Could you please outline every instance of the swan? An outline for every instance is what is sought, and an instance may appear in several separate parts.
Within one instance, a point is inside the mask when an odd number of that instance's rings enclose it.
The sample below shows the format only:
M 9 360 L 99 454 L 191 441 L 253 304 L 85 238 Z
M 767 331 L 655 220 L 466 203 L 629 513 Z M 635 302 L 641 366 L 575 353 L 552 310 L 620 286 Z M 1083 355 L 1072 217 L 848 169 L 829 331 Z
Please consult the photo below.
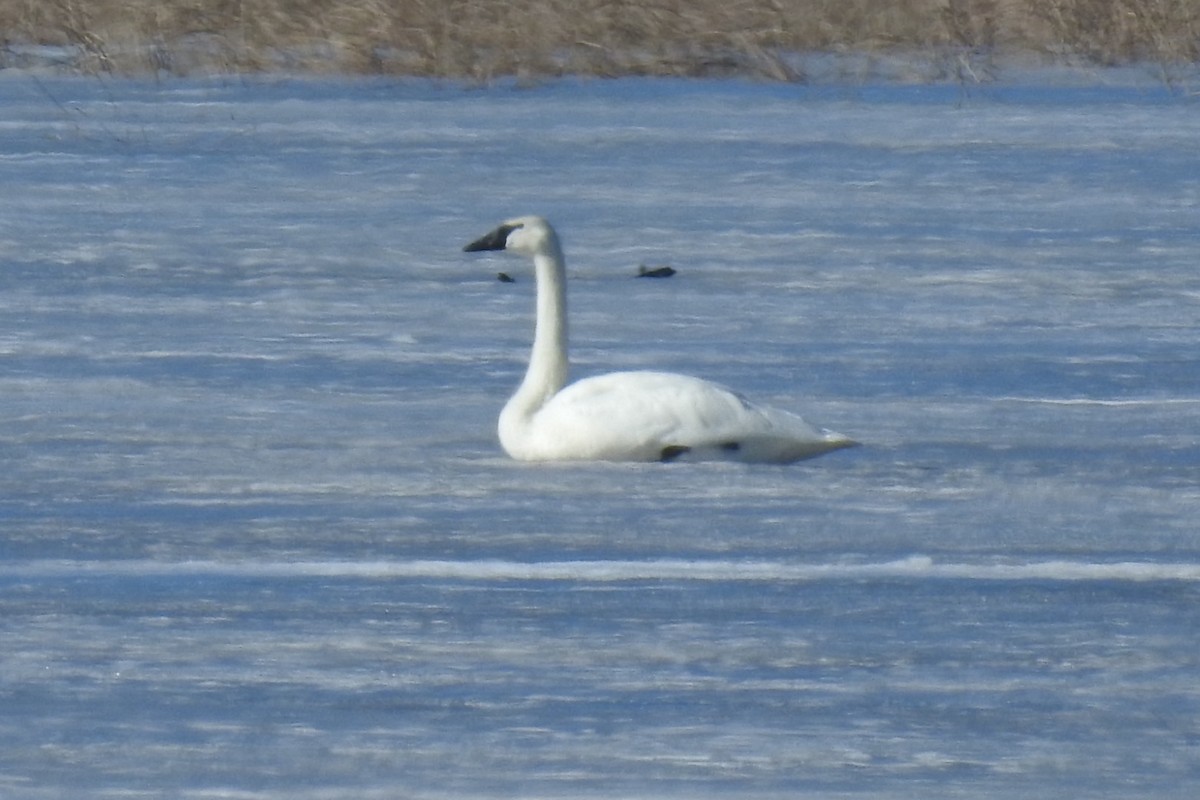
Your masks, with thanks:
M 524 216 L 508 221 L 462 248 L 465 252 L 504 251 L 533 258 L 536 288 L 536 321 L 532 351 L 525 377 L 500 414 L 497 431 L 503 449 L 514 459 L 528 461 L 635 461 L 718 460 L 748 462 L 787 463 L 858 444 L 837 432 L 815 428 L 795 414 L 754 404 L 726 388 L 698 378 L 656 371 L 626 371 L 585 378 L 567 386 L 568 372 L 565 266 L 559 239 L 553 227 L 540 216 Z

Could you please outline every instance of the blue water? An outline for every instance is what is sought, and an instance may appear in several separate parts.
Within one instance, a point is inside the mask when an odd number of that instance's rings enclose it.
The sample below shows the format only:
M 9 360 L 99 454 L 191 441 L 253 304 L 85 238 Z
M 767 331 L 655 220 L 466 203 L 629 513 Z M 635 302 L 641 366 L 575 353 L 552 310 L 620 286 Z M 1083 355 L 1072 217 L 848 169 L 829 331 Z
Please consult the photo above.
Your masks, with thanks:
M 715 82 L 604 81 L 476 90 L 419 83 L 275 80 L 147 83 L 5 74 L 0 81 L 0 592 L 0 795 L 5 797 L 362 798 L 586 797 L 1183 798 L 1200 791 L 1200 152 L 1200 107 L 1158 85 L 806 88 Z M 531 272 L 518 261 L 461 254 L 461 246 L 507 217 L 532 211 L 557 223 L 569 257 L 575 373 L 646 367 L 702 375 L 857 438 L 866 446 L 792 466 L 516 464 L 495 443 L 495 415 L 520 377 L 531 334 Z M 634 280 L 638 264 L 675 266 L 668 281 Z

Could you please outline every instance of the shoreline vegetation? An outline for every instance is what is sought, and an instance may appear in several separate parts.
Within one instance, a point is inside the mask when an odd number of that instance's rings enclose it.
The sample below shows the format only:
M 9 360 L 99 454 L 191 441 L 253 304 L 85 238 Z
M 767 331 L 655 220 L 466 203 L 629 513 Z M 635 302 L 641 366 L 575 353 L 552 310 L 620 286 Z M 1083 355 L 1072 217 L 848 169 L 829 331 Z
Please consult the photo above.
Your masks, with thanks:
M 63 72 L 177 75 L 281 72 L 411 76 L 483 83 L 500 79 L 536 80 L 564 76 L 616 77 L 631 76 L 736 77 L 798 82 L 810 80 L 814 54 L 841 64 L 848 77 L 872 76 L 880 63 L 902 57 L 910 66 L 907 80 L 987 82 L 1001 64 L 1013 61 L 1098 67 L 1153 63 L 1166 77 L 1200 63 L 1200 0 L 0 0 L 0 67 L 49 66 Z

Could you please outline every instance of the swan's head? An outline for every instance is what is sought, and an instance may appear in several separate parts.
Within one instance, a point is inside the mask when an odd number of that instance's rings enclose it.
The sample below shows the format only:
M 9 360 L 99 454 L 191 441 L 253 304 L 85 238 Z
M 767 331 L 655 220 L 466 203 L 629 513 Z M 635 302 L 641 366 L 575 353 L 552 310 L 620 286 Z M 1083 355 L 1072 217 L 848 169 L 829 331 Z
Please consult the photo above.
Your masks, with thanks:
M 536 216 L 524 216 L 507 221 L 489 233 L 466 245 L 463 250 L 467 252 L 490 251 L 506 251 L 528 256 L 555 253 L 559 248 L 557 236 L 551 225 L 543 218 Z

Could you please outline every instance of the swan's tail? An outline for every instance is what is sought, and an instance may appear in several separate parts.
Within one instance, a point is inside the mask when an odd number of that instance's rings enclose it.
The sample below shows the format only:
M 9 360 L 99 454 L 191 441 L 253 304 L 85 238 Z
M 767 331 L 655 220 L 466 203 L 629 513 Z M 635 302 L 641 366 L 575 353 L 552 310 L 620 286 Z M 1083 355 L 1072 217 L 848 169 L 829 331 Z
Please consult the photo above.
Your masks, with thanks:
M 769 437 L 772 441 L 767 450 L 774 450 L 773 456 L 766 459 L 785 463 L 811 458 L 837 450 L 861 446 L 859 442 L 839 432 L 815 426 L 798 416 L 789 412 L 769 408 L 763 414 L 771 420 L 775 435 Z
M 808 441 L 797 441 L 786 459 L 790 461 L 801 460 L 811 458 L 841 449 L 852 448 L 860 446 L 859 442 L 840 433 L 826 429 L 819 429 L 819 437 Z
M 852 448 L 856 448 L 862 446 L 860 442 L 837 432 L 825 430 L 826 449 L 822 452 L 831 452 L 837 450 Z
M 833 430 L 810 428 L 801 435 L 790 434 L 786 436 L 772 435 L 744 437 L 736 448 L 724 447 L 724 452 L 711 457 L 723 459 L 748 462 L 785 464 L 812 458 L 838 450 L 860 446 L 859 442 Z
M 840 433 L 826 429 L 821 429 L 821 433 L 830 450 L 850 448 L 861 446 L 861 443 Z

